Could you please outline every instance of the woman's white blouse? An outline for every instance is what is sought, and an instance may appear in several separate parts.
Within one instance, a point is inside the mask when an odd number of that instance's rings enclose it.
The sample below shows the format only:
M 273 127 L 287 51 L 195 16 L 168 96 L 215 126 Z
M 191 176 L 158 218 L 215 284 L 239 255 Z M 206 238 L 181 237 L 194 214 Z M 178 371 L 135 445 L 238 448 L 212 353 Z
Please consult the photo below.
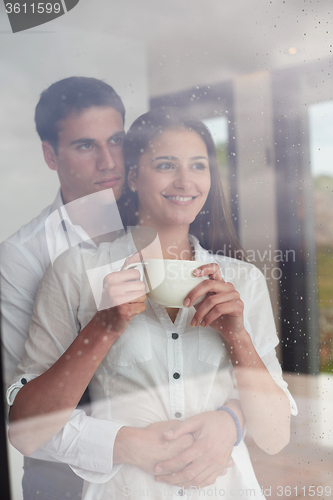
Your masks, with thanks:
M 147 299 L 145 312 L 133 318 L 127 329 L 107 353 L 90 384 L 90 392 L 93 403 L 92 416 L 122 425 L 144 427 L 154 422 L 177 419 L 185 420 L 202 412 L 215 410 L 231 398 L 238 398 L 237 384 L 228 354 L 220 335 L 211 327 L 190 327 L 195 308 L 180 309 L 174 324 L 170 319 L 164 308 Z M 79 248 L 58 260 L 45 274 L 38 293 L 25 354 L 8 393 L 10 403 L 21 386 L 22 377 L 30 380 L 47 370 L 68 347 L 97 311 L 95 287 L 98 281 L 101 289 L 103 278 L 107 273 L 120 270 L 126 257 L 134 253 L 135 248 L 131 237 L 127 235 L 111 244 L 102 243 L 97 250 Z M 223 256 L 212 255 L 201 247 L 196 239 L 192 237 L 196 260 L 217 263 L 225 280 L 233 283 L 244 304 L 244 323 L 256 349 L 275 381 L 288 395 L 291 405 L 291 414 L 297 414 L 297 408 L 282 377 L 281 367 L 276 357 L 275 348 L 278 343 L 269 296 L 264 276 L 251 264 Z M 154 482 L 154 478 L 135 467 L 124 464 L 113 468 L 112 473 L 105 474 L 99 471 L 86 471 L 74 468 L 75 472 L 89 482 L 85 486 L 85 500 L 122 498 L 139 499 L 177 498 L 190 495 L 176 487 Z M 245 444 L 241 443 L 233 452 L 234 466 L 212 486 L 205 488 L 207 495 L 216 498 L 235 498 L 234 488 L 242 498 L 261 498 L 260 488 L 255 477 Z M 201 498 L 205 492 L 192 490 L 190 499 Z M 91 455 L 98 454 L 98 449 L 91 448 Z M 245 491 L 256 490 L 255 494 Z

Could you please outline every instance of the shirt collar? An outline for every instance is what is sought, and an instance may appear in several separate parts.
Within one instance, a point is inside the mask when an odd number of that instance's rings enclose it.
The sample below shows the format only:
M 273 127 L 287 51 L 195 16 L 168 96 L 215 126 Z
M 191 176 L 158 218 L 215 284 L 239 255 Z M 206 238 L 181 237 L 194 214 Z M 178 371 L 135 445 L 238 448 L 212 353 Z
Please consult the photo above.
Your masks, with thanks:
M 61 189 L 59 189 L 57 193 L 56 197 L 50 209 L 50 216 L 52 213 L 57 211 L 59 216 L 55 216 L 51 217 L 49 223 L 47 223 L 51 225 L 53 231 L 57 232 L 61 225 L 63 230 L 67 230 L 71 229 L 76 232 L 80 235 L 82 241 L 86 241 L 90 239 L 86 232 L 79 226 L 72 223 L 70 218 L 66 209 L 66 205 L 64 204 Z
M 90 238 L 86 232 L 79 226 L 73 224 L 71 221 L 63 202 L 61 190 L 59 189 L 55 199 L 51 206 L 49 215 L 45 222 L 45 228 L 47 244 L 51 263 L 53 263 L 56 258 L 71 247 L 85 242 L 89 245 L 96 247 L 95 243 Z
M 49 214 L 50 214 L 56 210 L 60 209 L 61 206 L 63 206 L 63 201 L 60 187 L 56 195 L 55 199 L 50 208 Z
M 198 238 L 192 235 L 189 235 L 189 239 L 194 251 L 195 260 L 197 261 L 201 261 L 209 263 L 214 262 L 213 254 L 202 247 L 199 242 Z
M 220 266 L 222 278 L 224 278 L 223 272 L 219 263 L 216 257 L 212 252 L 205 249 L 200 245 L 198 238 L 192 235 L 189 235 L 189 239 L 192 246 L 193 246 L 195 259 L 197 261 L 205 262 L 210 263 L 215 263 Z

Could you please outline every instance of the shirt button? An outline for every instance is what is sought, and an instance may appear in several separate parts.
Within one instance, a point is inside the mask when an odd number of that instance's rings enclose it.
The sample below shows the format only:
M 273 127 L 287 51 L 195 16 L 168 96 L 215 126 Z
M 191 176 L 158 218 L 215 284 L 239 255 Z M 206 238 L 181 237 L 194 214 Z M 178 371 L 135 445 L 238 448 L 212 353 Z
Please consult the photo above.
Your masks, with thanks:
M 172 333 L 172 339 L 176 340 L 176 338 L 177 340 L 179 336 L 178 333 Z
M 27 384 L 27 380 L 24 378 L 22 378 L 21 381 L 22 385 L 23 385 Z
M 176 418 L 179 418 L 183 415 L 179 412 L 176 412 L 175 415 Z
M 179 490 L 178 493 L 179 496 L 183 496 L 185 494 L 184 490 Z
M 175 379 L 179 379 L 180 378 L 180 374 L 177 372 L 176 371 L 173 375 L 174 380 Z

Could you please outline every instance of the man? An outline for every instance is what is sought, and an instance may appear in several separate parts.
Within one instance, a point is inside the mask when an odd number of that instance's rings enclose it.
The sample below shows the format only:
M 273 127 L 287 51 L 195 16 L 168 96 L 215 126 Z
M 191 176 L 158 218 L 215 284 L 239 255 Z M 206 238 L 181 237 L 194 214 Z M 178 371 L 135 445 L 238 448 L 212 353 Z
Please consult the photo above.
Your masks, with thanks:
M 76 200 L 86 200 L 96 194 L 112 189 L 116 201 L 121 195 L 124 179 L 122 144 L 124 137 L 123 125 L 125 112 L 122 102 L 112 88 L 103 82 L 92 78 L 73 77 L 57 82 L 44 91 L 36 108 L 35 120 L 47 165 L 58 173 L 61 188 L 53 204 L 7 240 L 0 246 L 1 257 L 2 328 L 3 334 L 5 375 L 6 383 L 10 380 L 23 355 L 34 303 L 39 284 L 50 261 L 71 245 L 81 242 L 94 246 L 105 238 L 102 228 L 96 232 L 96 220 L 102 220 L 106 209 L 104 203 L 98 204 L 100 212 L 91 219 L 78 208 L 83 206 Z M 118 433 L 120 425 L 91 418 L 81 410 L 76 410 L 61 432 L 34 454 L 34 458 L 25 459 L 25 472 L 23 480 L 24 500 L 29 500 L 36 497 L 57 499 L 78 498 L 82 489 L 82 481 L 71 472 L 69 467 L 56 463 L 49 465 L 39 459 L 55 460 L 68 464 L 76 470 L 98 471 L 112 474 L 112 463 L 114 450 L 113 445 L 116 435 L 122 458 L 124 448 L 132 450 L 147 448 L 147 441 L 141 431 L 141 439 L 135 441 L 123 431 Z M 171 444 L 175 457 L 189 446 L 189 440 L 181 438 Z M 104 234 L 119 228 L 119 220 L 115 217 L 114 224 L 104 230 Z M 149 447 L 142 460 L 146 460 L 155 443 L 150 433 Z M 170 464 L 170 470 L 181 470 L 182 466 Z M 165 422 L 159 437 L 159 442 L 163 441 Z M 99 450 L 92 458 L 91 449 Z M 188 425 L 184 432 L 192 432 Z M 25 385 L 27 381 L 22 378 L 21 385 Z M 71 444 L 70 451 L 64 443 Z M 200 427 L 200 423 L 196 422 L 196 429 Z M 169 452 L 164 458 L 171 457 Z
M 88 244 L 95 245 L 88 237 L 82 227 L 83 219 L 78 211 L 71 210 L 71 219 L 62 204 L 72 204 L 77 199 L 112 188 L 115 199 L 120 198 L 124 181 L 124 169 L 122 151 L 125 109 L 121 100 L 114 90 L 104 82 L 91 78 L 72 77 L 55 83 L 43 92 L 36 108 L 35 118 L 37 131 L 41 139 L 45 161 L 50 168 L 58 173 L 61 189 L 52 205 L 44 209 L 42 213 L 1 244 L 1 263 L 2 323 L 5 375 L 6 384 L 10 380 L 23 355 L 36 294 L 42 277 L 50 261 L 50 254 L 53 259 L 66 247 L 66 241 L 81 241 L 90 240 Z M 57 449 L 57 440 L 34 455 L 39 458 L 56 459 L 84 469 L 89 467 L 89 445 L 99 446 L 99 459 L 106 464 L 112 463 L 112 447 L 106 439 L 118 430 L 119 426 L 103 429 L 100 423 L 80 412 L 68 425 L 67 432 L 72 433 L 78 452 L 70 457 L 67 450 Z M 47 496 L 52 495 L 56 498 L 77 498 L 82 489 L 82 480 L 72 473 L 68 466 L 25 458 L 23 485 L 25 499 Z M 54 213 L 62 215 L 58 225 L 53 226 L 52 239 L 46 234 L 45 223 Z
M 111 187 L 117 200 L 121 195 L 124 179 L 124 169 L 122 156 L 123 128 L 125 110 L 121 99 L 111 87 L 104 82 L 91 78 L 78 78 L 72 77 L 53 84 L 43 92 L 36 108 L 35 118 L 37 131 L 41 139 L 45 161 L 51 169 L 58 172 L 61 187 L 53 204 L 45 209 L 40 215 L 23 227 L 0 246 L 1 256 L 2 329 L 3 335 L 5 379 L 8 383 L 23 355 L 36 295 L 41 279 L 50 261 L 50 253 L 54 258 L 64 246 L 60 243 L 65 239 L 66 233 L 77 236 L 78 242 L 86 239 L 83 229 L 70 220 L 64 210 L 58 225 L 53 227 L 52 238 L 47 238 L 45 223 L 52 214 L 59 212 L 63 205 L 83 196 Z M 68 466 L 25 458 L 23 485 L 25 499 L 35 498 L 37 490 L 40 498 L 52 494 L 57 498 L 68 498 L 65 493 L 70 493 L 72 498 L 77 498 L 82 489 L 82 480 L 73 473 Z M 83 443 L 84 435 L 94 434 L 92 427 L 94 421 L 81 413 L 78 424 L 86 430 L 81 433 Z M 51 460 L 59 450 L 47 448 L 37 456 Z M 56 458 L 66 463 L 70 458 L 60 451 Z M 80 457 L 76 455 L 73 464 L 85 466 L 83 461 L 80 465 Z M 105 436 L 100 435 L 99 439 L 101 443 L 105 442 Z

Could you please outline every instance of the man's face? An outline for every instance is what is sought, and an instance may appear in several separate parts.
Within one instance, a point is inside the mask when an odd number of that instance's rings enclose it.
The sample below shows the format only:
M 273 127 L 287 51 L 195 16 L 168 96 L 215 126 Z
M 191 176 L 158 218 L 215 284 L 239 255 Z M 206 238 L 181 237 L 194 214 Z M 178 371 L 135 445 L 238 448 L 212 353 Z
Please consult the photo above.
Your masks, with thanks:
M 116 201 L 120 198 L 125 178 L 125 172 L 123 158 L 123 145 L 124 137 L 123 120 L 121 114 L 112 107 L 92 107 L 84 110 L 79 114 L 73 113 L 60 122 L 58 150 L 57 156 L 49 143 L 43 143 L 44 156 L 50 168 L 58 172 L 64 203 L 68 203 L 82 197 L 112 187 Z

